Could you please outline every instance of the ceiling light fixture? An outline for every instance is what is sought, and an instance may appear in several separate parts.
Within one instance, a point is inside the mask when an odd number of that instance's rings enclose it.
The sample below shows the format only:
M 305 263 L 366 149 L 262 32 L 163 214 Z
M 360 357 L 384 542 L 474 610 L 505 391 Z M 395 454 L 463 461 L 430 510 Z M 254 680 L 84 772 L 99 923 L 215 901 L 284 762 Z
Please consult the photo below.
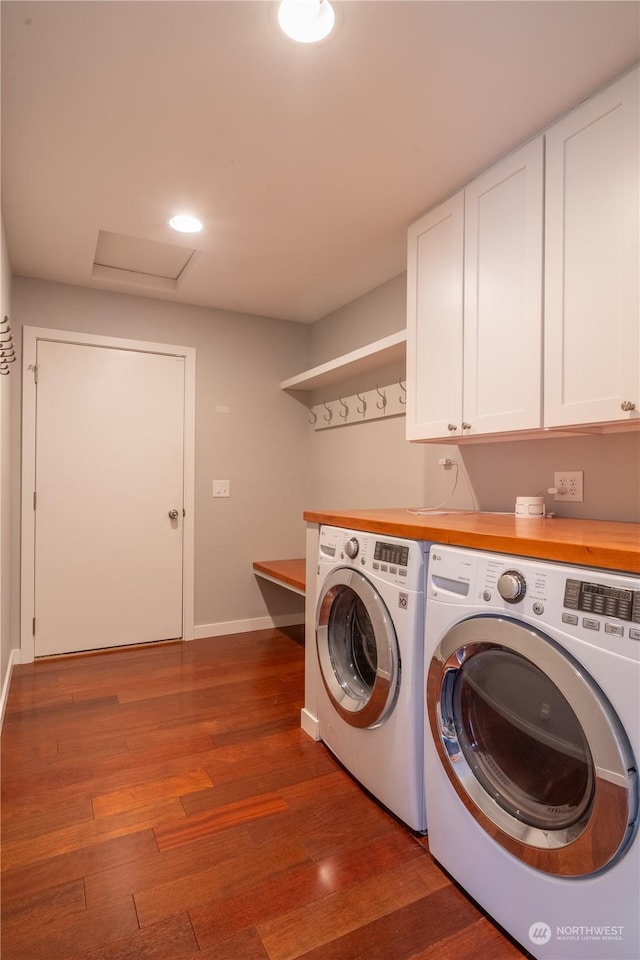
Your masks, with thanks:
M 324 39 L 332 31 L 335 20 L 335 14 L 329 0 L 282 0 L 278 12 L 278 21 L 281 28 L 288 37 L 300 43 L 313 43 Z
M 200 232 L 203 228 L 203 223 L 194 216 L 181 214 L 174 216 L 169 220 L 169 224 L 174 230 L 185 233 L 195 233 Z

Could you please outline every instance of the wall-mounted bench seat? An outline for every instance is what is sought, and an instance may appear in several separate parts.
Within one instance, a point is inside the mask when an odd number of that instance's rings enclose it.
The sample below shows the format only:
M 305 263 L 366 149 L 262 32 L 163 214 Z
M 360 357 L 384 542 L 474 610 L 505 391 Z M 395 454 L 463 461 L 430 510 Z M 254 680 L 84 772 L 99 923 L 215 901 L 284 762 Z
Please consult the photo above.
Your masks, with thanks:
M 256 575 L 301 595 L 306 595 L 306 563 L 305 558 L 293 559 L 266 561 L 254 561 L 253 568 Z

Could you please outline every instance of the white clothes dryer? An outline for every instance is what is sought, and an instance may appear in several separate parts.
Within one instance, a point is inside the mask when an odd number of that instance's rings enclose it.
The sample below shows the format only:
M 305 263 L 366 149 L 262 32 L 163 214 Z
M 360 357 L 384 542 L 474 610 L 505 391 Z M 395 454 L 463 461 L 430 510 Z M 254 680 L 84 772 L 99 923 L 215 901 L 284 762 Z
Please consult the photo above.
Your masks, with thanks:
M 638 759 L 640 755 L 640 577 L 449 547 L 432 547 L 429 563 L 426 615 L 426 690 L 425 783 L 430 849 L 433 856 L 487 912 L 536 958 L 552 960 L 637 960 L 640 956 L 638 798 Z
M 320 738 L 357 780 L 399 819 L 416 831 L 426 830 L 423 765 L 424 717 L 423 677 L 424 673 L 424 597 L 428 543 L 327 526 L 320 527 L 316 619 L 316 641 L 319 672 L 317 703 Z

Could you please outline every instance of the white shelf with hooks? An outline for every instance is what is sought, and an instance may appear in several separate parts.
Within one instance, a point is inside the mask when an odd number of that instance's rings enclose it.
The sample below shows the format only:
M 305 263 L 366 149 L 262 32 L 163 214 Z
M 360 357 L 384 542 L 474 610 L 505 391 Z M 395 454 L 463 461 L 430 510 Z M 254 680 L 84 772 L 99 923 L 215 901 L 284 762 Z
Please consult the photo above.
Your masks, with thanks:
M 282 390 L 312 391 L 318 388 L 337 383 L 350 377 L 371 371 L 404 359 L 406 352 L 406 330 L 402 330 L 342 356 L 281 382 L 280 386 Z

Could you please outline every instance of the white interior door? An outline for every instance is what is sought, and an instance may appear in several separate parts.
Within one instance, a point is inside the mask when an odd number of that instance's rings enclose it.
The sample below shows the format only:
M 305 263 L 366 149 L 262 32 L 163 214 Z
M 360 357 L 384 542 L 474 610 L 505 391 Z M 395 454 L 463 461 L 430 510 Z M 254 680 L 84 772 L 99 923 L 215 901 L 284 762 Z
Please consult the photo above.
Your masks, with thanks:
M 35 656 L 182 637 L 185 384 L 185 362 L 182 356 L 38 339 L 37 349 L 34 576 Z

